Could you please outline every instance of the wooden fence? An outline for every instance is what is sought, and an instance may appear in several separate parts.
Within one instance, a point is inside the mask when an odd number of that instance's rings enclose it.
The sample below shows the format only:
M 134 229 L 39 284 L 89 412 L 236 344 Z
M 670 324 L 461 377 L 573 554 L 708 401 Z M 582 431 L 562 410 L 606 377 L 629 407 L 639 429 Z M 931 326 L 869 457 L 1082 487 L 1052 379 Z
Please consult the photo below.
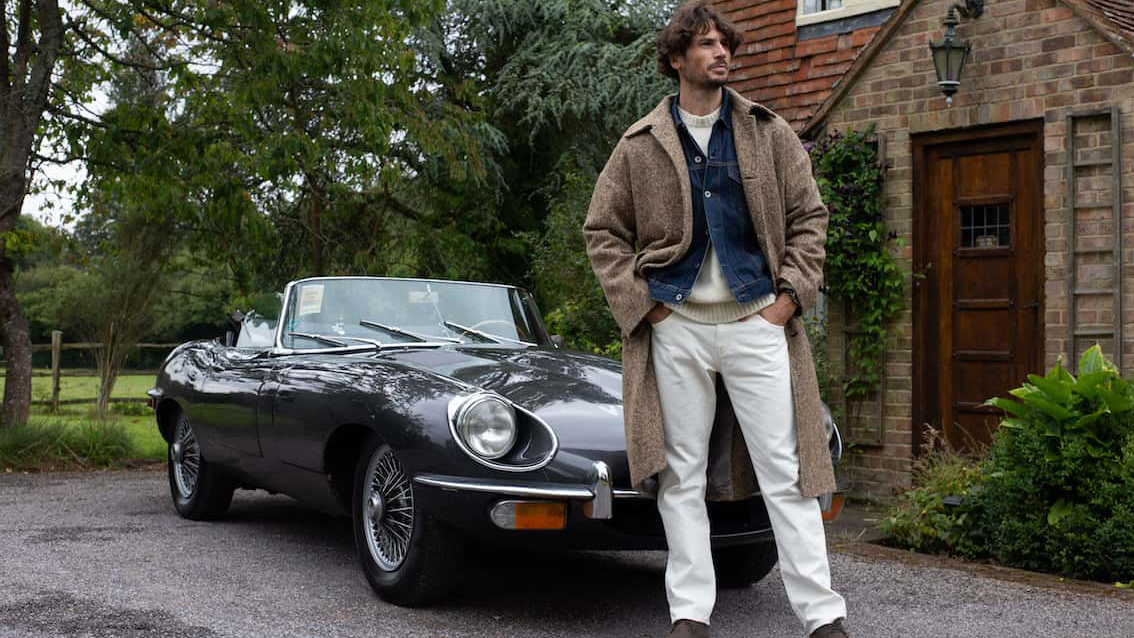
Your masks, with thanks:
M 35 405 L 49 405 L 53 411 L 57 411 L 60 405 L 74 404 L 97 403 L 97 398 L 89 398 L 60 400 L 60 376 L 88 376 L 88 374 L 71 372 L 65 373 L 61 372 L 60 363 L 62 350 L 88 350 L 101 348 L 103 344 L 98 342 L 90 343 L 62 343 L 62 332 L 55 330 L 52 334 L 52 340 L 50 344 L 31 344 L 31 352 L 40 352 L 50 350 L 52 354 L 52 363 L 50 375 L 52 379 L 52 399 L 32 401 Z M 171 349 L 181 344 L 145 343 L 137 343 L 131 347 L 145 349 Z M 149 400 L 145 397 L 129 397 L 115 398 L 111 397 L 108 402 L 114 403 L 135 402 L 144 402 Z M 33 376 L 47 376 L 43 372 Z

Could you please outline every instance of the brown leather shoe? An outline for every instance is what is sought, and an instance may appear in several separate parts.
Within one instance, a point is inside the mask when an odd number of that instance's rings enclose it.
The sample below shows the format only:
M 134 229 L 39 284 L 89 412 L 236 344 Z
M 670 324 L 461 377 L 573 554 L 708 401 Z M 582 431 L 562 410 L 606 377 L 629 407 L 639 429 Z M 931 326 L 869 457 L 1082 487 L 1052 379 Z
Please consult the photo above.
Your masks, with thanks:
M 684 619 L 675 621 L 668 638 L 709 638 L 709 634 L 708 625 L 695 621 Z
M 850 638 L 843 624 L 843 619 L 841 618 L 833 622 L 820 627 L 811 634 L 810 638 Z

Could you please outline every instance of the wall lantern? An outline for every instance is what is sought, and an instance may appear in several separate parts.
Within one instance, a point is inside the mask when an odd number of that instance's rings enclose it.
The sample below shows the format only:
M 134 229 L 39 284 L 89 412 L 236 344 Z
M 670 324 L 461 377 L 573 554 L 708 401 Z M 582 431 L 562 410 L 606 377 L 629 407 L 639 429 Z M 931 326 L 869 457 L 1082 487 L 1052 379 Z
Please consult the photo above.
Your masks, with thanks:
M 962 68 L 972 45 L 969 41 L 958 38 L 954 27 L 959 23 L 955 13 L 959 13 L 966 18 L 974 19 L 983 14 L 984 0 L 966 0 L 964 5 L 954 4 L 948 10 L 944 23 L 946 31 L 943 39 L 937 42 L 929 42 L 940 90 L 946 97 L 946 105 L 951 107 L 952 97 L 959 87 Z

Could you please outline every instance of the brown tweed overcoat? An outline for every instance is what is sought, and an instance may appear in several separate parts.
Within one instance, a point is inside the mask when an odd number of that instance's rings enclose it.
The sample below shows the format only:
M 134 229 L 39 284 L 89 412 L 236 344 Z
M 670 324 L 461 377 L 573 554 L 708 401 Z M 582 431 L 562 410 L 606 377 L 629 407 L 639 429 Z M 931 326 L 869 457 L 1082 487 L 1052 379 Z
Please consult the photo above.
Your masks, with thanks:
M 624 420 L 632 487 L 649 494 L 656 494 L 656 474 L 665 467 L 664 438 L 657 385 L 650 356 L 651 327 L 645 317 L 656 302 L 650 298 L 644 273 L 672 264 L 689 250 L 693 223 L 691 188 L 682 148 L 670 113 L 671 95 L 646 116 L 631 126 L 619 141 L 597 181 L 583 230 L 589 258 L 622 334 Z M 814 303 L 821 279 L 828 214 L 812 174 L 810 158 L 791 126 L 773 111 L 731 92 L 733 134 L 745 197 L 761 249 L 766 257 L 774 281 L 785 280 L 793 286 L 804 308 Z M 818 385 L 809 343 L 798 312 L 786 325 L 800 462 L 800 486 L 803 496 L 816 496 L 836 489 L 824 426 Z M 749 497 L 758 490 L 751 462 L 722 384 L 718 382 L 718 407 L 710 445 L 707 498 L 714 500 L 735 500 Z

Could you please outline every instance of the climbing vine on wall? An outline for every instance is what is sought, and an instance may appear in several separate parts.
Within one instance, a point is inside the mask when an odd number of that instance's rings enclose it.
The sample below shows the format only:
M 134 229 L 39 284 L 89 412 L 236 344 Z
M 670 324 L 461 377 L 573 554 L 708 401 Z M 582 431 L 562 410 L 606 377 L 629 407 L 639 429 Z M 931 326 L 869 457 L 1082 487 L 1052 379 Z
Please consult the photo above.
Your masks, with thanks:
M 883 168 L 880 164 L 877 149 L 869 140 L 875 130 L 873 123 L 860 132 L 833 133 L 807 145 L 812 158 L 816 181 L 829 212 L 829 219 L 824 280 L 826 293 L 848 307 L 858 329 L 850 338 L 844 390 L 847 399 L 862 399 L 879 389 L 885 364 L 884 357 L 887 340 L 887 325 L 902 311 L 904 299 L 903 283 L 905 274 L 894 258 L 891 249 L 900 243 L 895 233 L 886 230 L 882 213 Z

